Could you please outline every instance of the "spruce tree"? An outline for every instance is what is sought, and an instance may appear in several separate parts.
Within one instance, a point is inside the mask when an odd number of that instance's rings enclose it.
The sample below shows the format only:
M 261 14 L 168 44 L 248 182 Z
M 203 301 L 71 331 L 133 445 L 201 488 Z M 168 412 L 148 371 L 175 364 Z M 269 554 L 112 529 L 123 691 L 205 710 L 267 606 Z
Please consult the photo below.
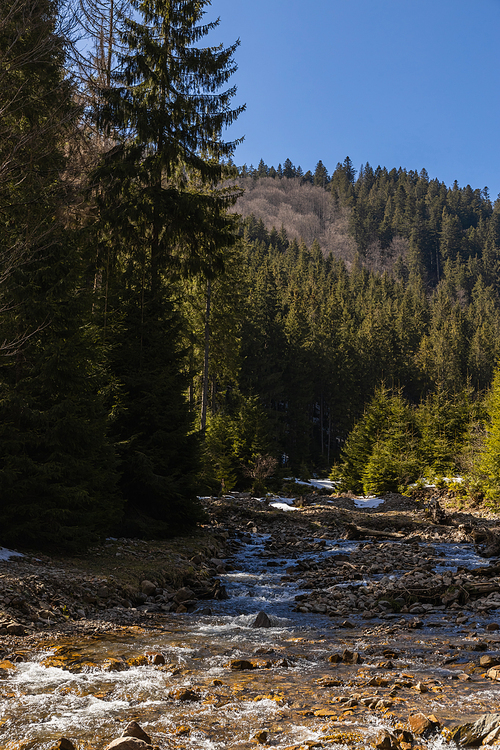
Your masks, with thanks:
M 142 0 L 132 3 L 137 16 L 125 20 L 124 42 L 129 48 L 121 57 L 121 69 L 113 78 L 113 87 L 101 90 L 102 107 L 96 112 L 97 122 L 115 142 L 94 174 L 92 184 L 98 209 L 100 241 L 109 244 L 114 261 L 110 282 L 115 317 L 121 317 L 112 358 L 115 376 L 124 386 L 122 408 L 115 423 L 114 436 L 120 447 L 121 490 L 127 502 L 128 532 L 136 528 L 143 534 L 172 534 L 198 520 L 193 485 L 198 453 L 189 406 L 185 397 L 189 378 L 183 361 L 181 328 L 182 324 L 176 297 L 181 291 L 178 280 L 191 273 L 211 278 L 224 267 L 224 249 L 235 242 L 234 219 L 225 212 L 234 200 L 234 191 L 216 188 L 225 171 L 221 161 L 231 155 L 236 144 L 222 141 L 221 131 L 233 122 L 243 108 L 230 109 L 234 87 L 223 90 L 235 68 L 232 57 L 238 45 L 200 48 L 197 43 L 217 27 L 218 21 L 202 24 L 208 0 Z
M 497 510 L 500 506 L 500 368 L 497 366 L 491 390 L 486 401 L 487 420 L 486 421 L 483 447 L 476 461 L 474 468 L 474 473 L 481 481 L 486 499 Z

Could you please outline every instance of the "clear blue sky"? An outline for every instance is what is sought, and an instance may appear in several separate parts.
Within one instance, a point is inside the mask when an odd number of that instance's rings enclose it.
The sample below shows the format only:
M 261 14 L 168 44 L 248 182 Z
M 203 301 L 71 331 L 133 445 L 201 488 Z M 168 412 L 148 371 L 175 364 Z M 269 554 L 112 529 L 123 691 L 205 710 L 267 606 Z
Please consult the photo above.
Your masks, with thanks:
M 429 171 L 430 176 L 451 185 L 456 178 L 460 186 L 488 187 L 493 200 L 500 192 L 500 0 L 295 0 L 213 0 L 205 19 L 221 18 L 220 27 L 209 40 L 227 45 L 240 38 L 241 44 L 235 56 L 239 68 L 232 81 L 239 87 L 235 103 L 246 103 L 247 110 L 225 137 L 246 136 L 235 155 L 235 163 L 257 166 L 260 159 L 275 167 L 289 157 L 295 166 L 313 170 L 320 158 L 330 172 L 348 155 L 358 170 L 361 164 Z

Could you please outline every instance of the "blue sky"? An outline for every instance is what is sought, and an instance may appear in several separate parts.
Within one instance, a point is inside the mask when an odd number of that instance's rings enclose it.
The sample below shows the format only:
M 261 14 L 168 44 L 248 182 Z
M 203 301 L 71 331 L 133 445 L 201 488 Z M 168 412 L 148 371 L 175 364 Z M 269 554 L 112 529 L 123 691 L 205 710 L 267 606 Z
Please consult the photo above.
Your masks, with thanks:
M 488 187 L 493 200 L 500 192 L 500 0 L 311 0 L 213 0 L 205 20 L 220 16 L 221 24 L 209 41 L 230 44 L 238 38 L 242 41 L 236 55 L 238 70 L 232 80 L 239 87 L 235 103 L 246 103 L 247 109 L 225 137 L 246 136 L 235 155 L 235 163 L 257 166 L 260 159 L 275 167 L 289 157 L 296 166 L 313 170 L 320 158 L 330 172 L 348 155 L 357 169 L 362 164 L 420 170 L 425 167 L 431 176 L 451 186 L 456 178 L 460 186 Z

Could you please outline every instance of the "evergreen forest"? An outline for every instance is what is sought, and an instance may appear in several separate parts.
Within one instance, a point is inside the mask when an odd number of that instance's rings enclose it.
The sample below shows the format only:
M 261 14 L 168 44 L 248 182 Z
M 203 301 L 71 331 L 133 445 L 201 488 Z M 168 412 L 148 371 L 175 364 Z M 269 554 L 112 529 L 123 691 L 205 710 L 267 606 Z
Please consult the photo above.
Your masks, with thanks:
M 342 490 L 367 493 L 400 490 L 424 478 L 462 475 L 464 490 L 493 507 L 500 503 L 500 370 L 500 199 L 493 203 L 485 189 L 449 187 L 421 172 L 363 166 L 358 172 L 347 157 L 329 174 L 322 162 L 306 174 L 287 159 L 282 166 L 235 167 L 238 141 L 224 142 L 224 131 L 244 110 L 231 83 L 238 43 L 209 47 L 204 40 L 219 24 L 204 19 L 210 0 L 81 0 L 77 8 L 54 0 L 13 0 L 0 13 L 0 527 L 2 544 L 69 552 L 87 548 L 105 534 L 165 538 L 188 530 L 204 519 L 197 496 L 236 489 L 279 489 L 284 477 L 332 473 Z

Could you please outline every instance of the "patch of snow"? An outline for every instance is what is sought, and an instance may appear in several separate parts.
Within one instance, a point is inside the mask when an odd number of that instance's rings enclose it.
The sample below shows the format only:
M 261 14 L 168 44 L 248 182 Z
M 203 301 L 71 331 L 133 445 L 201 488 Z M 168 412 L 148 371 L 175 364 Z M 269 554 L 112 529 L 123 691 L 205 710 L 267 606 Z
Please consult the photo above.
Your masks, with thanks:
M 309 481 L 300 480 L 296 478 L 292 477 L 285 477 L 284 481 L 296 482 L 294 483 L 305 486 L 309 486 L 320 489 L 326 488 L 327 489 L 334 490 L 337 483 L 329 479 L 312 479 Z
M 357 497 L 353 498 L 355 507 L 360 508 L 375 508 L 379 506 L 384 503 L 384 499 L 376 497 Z
M 332 480 L 328 479 L 314 479 L 309 482 L 311 486 L 321 489 L 328 489 L 333 491 L 338 483 Z
M 0 560 L 2 561 L 6 561 L 13 557 L 23 557 L 25 556 L 21 553 L 16 552 L 5 548 L 4 547 L 0 547 Z
M 298 508 L 294 506 L 289 504 L 290 499 L 286 498 L 288 499 L 283 499 L 279 502 L 275 502 L 269 503 L 269 506 L 275 508 L 285 511 L 296 511 L 299 509 Z
M 279 496 L 273 496 L 273 497 L 269 499 L 273 501 L 273 502 L 282 503 L 289 505 L 294 505 L 294 498 L 283 497 Z

